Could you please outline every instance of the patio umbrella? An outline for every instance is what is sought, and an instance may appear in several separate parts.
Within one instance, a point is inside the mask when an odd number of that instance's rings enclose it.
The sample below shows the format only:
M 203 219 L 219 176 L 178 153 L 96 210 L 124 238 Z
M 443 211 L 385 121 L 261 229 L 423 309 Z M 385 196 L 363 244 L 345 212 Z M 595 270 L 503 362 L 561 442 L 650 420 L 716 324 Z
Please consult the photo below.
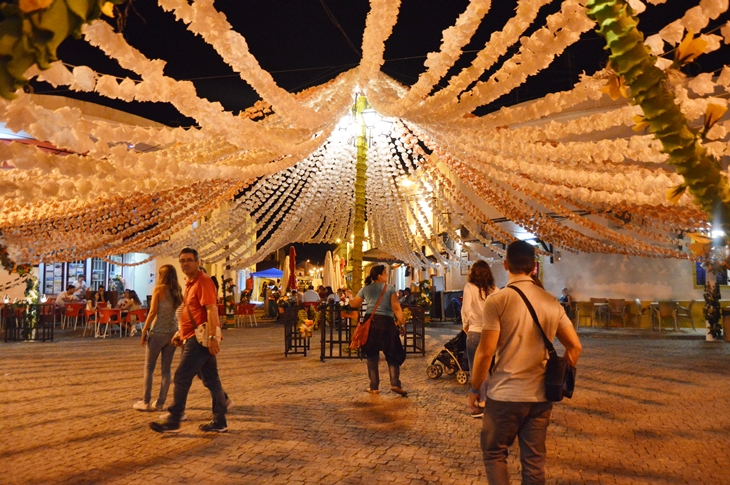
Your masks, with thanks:
M 289 255 L 289 274 L 287 283 L 287 287 L 292 290 L 297 288 L 296 269 L 296 252 L 294 246 L 290 246 Z
M 336 290 L 336 284 L 334 268 L 332 256 L 331 251 L 327 251 L 325 258 L 322 278 L 323 280 L 323 286 L 327 287 L 328 286 Z
M 333 259 L 333 264 L 335 276 L 335 281 L 336 287 L 332 286 L 335 291 L 340 288 L 345 288 L 344 282 L 342 276 L 341 259 L 339 255 L 335 255 Z
M 290 264 L 290 258 L 287 254 L 284 261 L 282 271 L 283 271 L 282 280 L 282 293 L 287 293 L 289 286 Z

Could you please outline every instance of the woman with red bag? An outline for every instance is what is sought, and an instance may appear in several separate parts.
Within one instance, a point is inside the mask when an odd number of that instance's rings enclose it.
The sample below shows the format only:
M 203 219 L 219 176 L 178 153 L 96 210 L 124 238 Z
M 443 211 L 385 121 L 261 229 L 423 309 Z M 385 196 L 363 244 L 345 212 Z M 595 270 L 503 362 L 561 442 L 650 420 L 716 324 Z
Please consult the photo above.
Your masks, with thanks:
M 401 342 L 400 337 L 405 331 L 402 309 L 398 301 L 397 292 L 393 286 L 387 284 L 388 277 L 385 265 L 376 265 L 370 270 L 370 275 L 366 280 L 366 286 L 361 289 L 357 296 L 350 300 L 350 306 L 358 308 L 364 301 L 368 304 L 364 322 L 371 321 L 366 343 L 361 347 L 367 358 L 367 365 L 370 384 L 366 391 L 373 394 L 379 394 L 379 361 L 380 351 L 384 353 L 388 364 L 391 387 L 391 391 L 404 397 L 408 394 L 401 386 L 400 375 L 400 367 L 405 360 L 406 354 Z

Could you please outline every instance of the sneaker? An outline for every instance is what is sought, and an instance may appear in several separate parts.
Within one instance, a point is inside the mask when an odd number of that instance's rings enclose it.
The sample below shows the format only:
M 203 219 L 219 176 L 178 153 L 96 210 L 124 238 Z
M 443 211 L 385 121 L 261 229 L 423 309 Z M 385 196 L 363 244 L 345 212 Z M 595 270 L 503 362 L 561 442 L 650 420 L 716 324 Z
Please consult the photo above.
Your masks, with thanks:
M 159 433 L 175 433 L 180 432 L 180 423 L 174 423 L 168 420 L 163 421 L 151 422 L 149 425 L 152 430 Z
M 470 416 L 475 419 L 478 419 L 483 417 L 484 413 L 483 409 L 478 411 L 472 411 L 470 412 Z
M 139 401 L 133 405 L 133 409 L 140 411 L 149 411 L 153 410 L 153 409 L 150 403 L 146 403 L 143 401 Z
M 170 414 L 169 412 L 165 412 L 160 415 L 159 418 L 163 420 L 168 420 L 170 416 Z M 188 419 L 185 413 L 180 417 L 180 421 L 187 421 Z
M 224 433 L 228 431 L 226 423 L 221 425 L 217 424 L 215 420 L 211 420 L 208 424 L 200 424 L 199 429 L 204 432 L 209 432 Z
M 227 412 L 228 411 L 235 407 L 235 403 L 229 398 L 227 398 L 226 403 Z
M 163 411 L 164 409 L 164 404 L 160 404 L 156 402 L 152 402 L 154 403 L 151 403 L 151 409 L 154 410 L 159 411 Z
M 379 390 L 375 389 L 376 390 L 373 390 L 369 388 L 368 388 L 364 391 L 372 394 L 379 394 Z
M 406 397 L 408 392 L 399 387 L 394 387 L 396 386 L 392 387 L 391 386 L 391 391 L 403 397 Z

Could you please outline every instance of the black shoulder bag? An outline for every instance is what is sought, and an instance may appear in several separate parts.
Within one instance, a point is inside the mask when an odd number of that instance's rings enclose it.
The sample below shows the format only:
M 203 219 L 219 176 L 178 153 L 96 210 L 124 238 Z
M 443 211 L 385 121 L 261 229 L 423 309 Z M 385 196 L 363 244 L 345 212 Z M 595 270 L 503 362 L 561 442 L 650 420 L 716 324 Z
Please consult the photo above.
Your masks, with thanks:
M 535 323 L 540 331 L 544 344 L 548 351 L 549 357 L 546 368 L 545 377 L 545 387 L 546 397 L 549 401 L 556 402 L 561 401 L 564 397 L 571 398 L 573 394 L 575 384 L 576 368 L 573 366 L 563 357 L 558 356 L 553 345 L 546 336 L 540 324 L 534 308 L 521 290 L 512 284 L 507 286 L 516 291 L 524 301 Z

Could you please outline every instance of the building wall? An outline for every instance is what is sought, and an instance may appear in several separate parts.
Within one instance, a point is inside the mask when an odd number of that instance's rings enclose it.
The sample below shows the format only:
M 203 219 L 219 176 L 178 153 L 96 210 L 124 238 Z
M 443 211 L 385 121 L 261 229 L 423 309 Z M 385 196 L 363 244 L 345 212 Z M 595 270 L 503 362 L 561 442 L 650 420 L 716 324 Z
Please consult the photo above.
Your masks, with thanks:
M 653 301 L 669 299 L 682 300 L 703 299 L 703 289 L 695 289 L 693 281 L 693 263 L 687 260 L 629 257 L 617 255 L 589 254 L 573 254 L 562 252 L 562 259 L 551 264 L 546 260 L 542 266 L 542 279 L 546 289 L 553 294 L 559 295 L 563 287 L 567 287 L 575 300 L 587 300 L 592 297 L 633 299 L 638 298 L 643 301 Z
M 0 305 L 2 302 L 6 294 L 12 303 L 16 298 L 20 299 L 24 298 L 24 293 L 26 286 L 24 281 L 19 284 L 9 289 L 3 291 L 0 295 Z M 11 275 L 6 271 L 0 267 L 0 288 L 4 288 L 6 284 L 16 280 L 17 275 Z M 38 279 L 38 268 L 34 267 L 32 271 L 33 275 Z
M 567 287 L 575 300 L 587 300 L 593 297 L 600 298 L 620 298 L 631 300 L 638 298 L 643 301 L 653 301 L 671 299 L 682 301 L 703 300 L 703 289 L 694 287 L 693 262 L 685 260 L 631 257 L 619 255 L 591 254 L 574 254 L 561 250 L 561 260 L 550 263 L 548 258 L 541 258 L 541 278 L 546 290 L 552 294 L 559 296 L 563 287 Z M 503 260 L 479 243 L 469 246 L 481 254 L 496 259 L 490 266 L 498 287 L 507 285 L 508 276 L 503 267 Z M 445 273 L 448 290 L 462 289 L 466 281 L 466 276 L 460 275 L 460 270 L 456 268 Z

